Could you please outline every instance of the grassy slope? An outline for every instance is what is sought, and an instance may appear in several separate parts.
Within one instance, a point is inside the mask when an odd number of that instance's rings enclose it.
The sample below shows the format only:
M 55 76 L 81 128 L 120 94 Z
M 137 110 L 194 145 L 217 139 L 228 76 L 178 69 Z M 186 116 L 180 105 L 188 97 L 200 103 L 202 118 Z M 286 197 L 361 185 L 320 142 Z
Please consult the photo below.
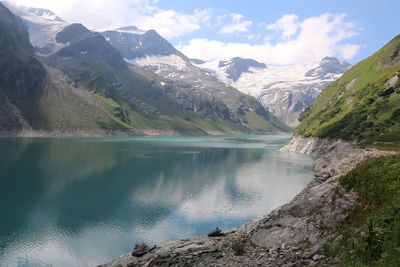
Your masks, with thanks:
M 197 133 L 199 134 L 209 132 L 226 132 L 238 130 L 237 126 L 224 121 L 217 122 L 211 121 L 191 113 L 185 114 L 184 112 L 175 114 L 171 111 L 168 112 L 171 116 L 162 115 L 160 119 L 148 119 L 141 114 L 134 111 L 128 103 L 105 96 L 102 92 L 95 92 L 86 90 L 82 88 L 75 88 L 65 81 L 65 76 L 55 69 L 48 68 L 49 79 L 46 87 L 41 94 L 39 102 L 32 104 L 38 107 L 37 112 L 30 114 L 29 119 L 34 129 L 42 129 L 53 131 L 85 130 L 87 131 L 101 129 L 115 129 L 124 130 L 133 128 L 138 130 L 151 129 L 176 129 L 183 133 Z
M 383 48 L 370 57 L 356 65 L 330 86 L 324 90 L 311 109 L 301 113 L 301 123 L 296 130 L 300 134 L 307 137 L 314 137 L 340 139 L 357 142 L 362 145 L 374 145 L 384 149 L 396 150 L 400 149 L 400 93 L 393 93 L 387 98 L 378 97 L 379 93 L 387 89 L 386 82 L 400 70 L 400 36 L 397 36 Z M 328 249 L 329 265 L 352 266 L 400 266 L 400 155 L 395 155 L 369 160 L 360 164 L 356 168 L 341 179 L 342 185 L 349 191 L 354 191 L 360 196 L 360 205 L 352 213 Z M 400 88 L 400 81 L 394 86 L 397 92 Z
M 343 266 L 400 266 L 400 179 L 399 175 L 400 171 L 400 155 L 395 155 L 369 160 L 360 164 L 358 167 L 342 178 L 341 182 L 347 190 L 354 190 L 360 197 L 361 203 L 359 207 L 353 211 L 346 224 L 339 233 L 342 238 L 339 238 L 331 244 L 328 250 L 328 254 L 332 258 L 336 257 Z
M 182 110 L 174 98 L 166 93 L 162 88 L 148 78 L 129 69 L 123 59 L 113 47 L 101 36 L 89 33 L 82 36 L 74 37 L 69 46 L 61 50 L 51 58 L 51 64 L 62 71 L 80 87 L 89 89 L 91 95 L 86 93 L 86 98 L 92 98 L 91 102 L 95 102 L 94 109 L 91 113 L 87 105 L 78 105 L 69 100 L 66 105 L 52 104 L 52 100 L 48 101 L 49 105 L 54 107 L 49 116 L 50 120 L 46 126 L 51 129 L 60 127 L 61 122 L 66 121 L 62 127 L 81 128 L 84 124 L 86 129 L 96 128 L 96 124 L 108 129 L 132 128 L 141 130 L 149 129 L 174 131 L 183 134 L 195 134 L 237 132 L 249 132 L 249 129 L 240 124 L 223 119 L 213 120 L 192 112 Z M 72 110 L 82 115 L 81 117 L 73 115 L 72 121 L 67 119 L 64 115 Z M 280 124 L 276 128 L 273 120 L 271 126 L 272 131 L 283 130 Z M 101 114 L 100 118 L 92 120 L 92 113 Z M 60 101 L 55 97 L 50 98 L 57 103 Z M 63 87 L 71 86 L 64 83 Z M 99 49 L 105 53 L 99 54 Z M 262 128 L 256 129 L 261 133 Z M 84 30 L 83 26 L 76 25 Z M 88 52 L 82 55 L 83 50 Z M 100 113 L 97 107 L 100 106 Z M 69 58 L 66 62 L 65 58 Z M 61 91 L 58 95 L 62 95 Z
M 307 137 L 313 136 L 317 137 L 340 138 L 349 141 L 357 141 L 366 144 L 380 144 L 383 146 L 388 143 L 392 146 L 396 145 L 400 147 L 400 94 L 393 93 L 389 98 L 383 99 L 376 95 L 386 89 L 385 86 L 386 81 L 400 71 L 400 57 L 399 53 L 400 45 L 400 37 L 399 35 L 383 48 L 370 57 L 356 65 L 330 86 L 324 90 L 310 110 L 305 112 L 301 116 L 302 120 L 296 131 L 300 134 Z

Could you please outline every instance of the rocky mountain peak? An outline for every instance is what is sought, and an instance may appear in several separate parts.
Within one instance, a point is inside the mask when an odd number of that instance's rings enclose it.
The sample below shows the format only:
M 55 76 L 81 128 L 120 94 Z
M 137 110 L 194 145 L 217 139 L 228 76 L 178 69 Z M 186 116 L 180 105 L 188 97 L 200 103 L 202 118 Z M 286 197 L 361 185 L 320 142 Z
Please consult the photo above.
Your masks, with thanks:
M 110 44 L 117 48 L 124 58 L 129 60 L 133 60 L 137 58 L 142 58 L 150 56 L 165 56 L 176 55 L 180 57 L 185 60 L 188 60 L 187 57 L 180 52 L 171 44 L 161 36 L 154 30 L 150 30 L 145 32 L 140 31 L 137 27 L 133 26 L 129 26 L 127 27 L 120 28 L 117 30 L 111 31 L 106 31 L 102 33 Z
M 62 30 L 68 24 L 53 12 L 51 10 L 40 8 L 13 5 L 9 3 L 5 3 L 8 8 L 12 11 L 14 15 L 19 16 L 23 21 L 27 27 L 29 34 L 30 41 L 34 47 L 42 51 L 52 52 L 56 34 Z
M 27 13 L 29 13 L 29 14 L 43 18 L 45 20 L 62 23 L 66 22 L 63 20 L 53 12 L 51 10 L 40 8 L 29 7 L 28 9 L 27 7 Z
M 79 23 L 73 23 L 75 24 L 71 24 L 63 29 L 63 30 L 56 35 L 56 40 L 57 42 L 65 44 L 71 41 L 75 38 L 83 35 L 91 33 L 91 31 L 89 30 L 81 24 Z
M 261 63 L 253 59 L 243 58 L 239 57 L 235 57 L 229 60 L 221 60 L 219 63 L 218 67 L 221 68 L 226 68 L 226 73 L 228 74 L 228 78 L 234 81 L 240 80 L 239 79 L 243 73 L 251 73 L 250 68 L 260 68 L 264 69 L 267 68 L 267 64 Z
M 336 75 L 340 75 L 347 71 L 351 66 L 350 64 L 346 62 L 342 62 L 338 59 L 334 57 L 324 57 L 320 62 L 319 66 L 313 69 L 312 69 L 305 73 L 305 77 L 308 77 L 322 79 L 328 79 Z

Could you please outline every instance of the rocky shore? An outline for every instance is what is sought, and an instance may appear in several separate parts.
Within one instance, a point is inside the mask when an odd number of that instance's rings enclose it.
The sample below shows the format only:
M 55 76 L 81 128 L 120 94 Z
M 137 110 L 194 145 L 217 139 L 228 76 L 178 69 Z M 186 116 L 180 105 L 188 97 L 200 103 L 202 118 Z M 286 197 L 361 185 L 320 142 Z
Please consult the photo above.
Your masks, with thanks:
M 338 178 L 351 170 L 359 163 L 369 158 L 381 156 L 382 152 L 377 150 L 363 149 L 357 149 L 348 143 L 323 139 L 308 139 L 296 136 L 282 149 L 282 153 L 294 152 L 308 154 L 315 158 L 315 179 L 289 203 L 282 206 L 273 211 L 268 215 L 218 237 L 190 238 L 164 243 L 139 256 L 134 256 L 130 253 L 101 266 L 206 266 L 270 266 L 310 266 L 323 265 L 325 257 L 324 252 L 326 246 L 334 237 L 337 230 L 357 204 L 357 197 L 354 193 L 345 191 L 341 186 Z

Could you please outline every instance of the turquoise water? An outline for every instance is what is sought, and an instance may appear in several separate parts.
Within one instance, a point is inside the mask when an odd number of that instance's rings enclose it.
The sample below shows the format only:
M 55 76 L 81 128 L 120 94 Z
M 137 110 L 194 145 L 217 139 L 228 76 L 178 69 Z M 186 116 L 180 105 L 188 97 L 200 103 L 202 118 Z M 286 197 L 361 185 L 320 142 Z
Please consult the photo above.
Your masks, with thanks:
M 289 141 L 289 136 L 236 136 L 232 137 L 164 137 L 100 138 L 0 138 L 0 265 L 9 266 L 90 266 L 106 262 L 113 258 L 130 251 L 137 242 L 152 244 L 179 238 L 204 235 L 217 226 L 226 230 L 231 229 L 262 215 L 291 200 L 313 177 L 313 161 L 307 156 L 291 153 L 279 152 L 279 148 Z

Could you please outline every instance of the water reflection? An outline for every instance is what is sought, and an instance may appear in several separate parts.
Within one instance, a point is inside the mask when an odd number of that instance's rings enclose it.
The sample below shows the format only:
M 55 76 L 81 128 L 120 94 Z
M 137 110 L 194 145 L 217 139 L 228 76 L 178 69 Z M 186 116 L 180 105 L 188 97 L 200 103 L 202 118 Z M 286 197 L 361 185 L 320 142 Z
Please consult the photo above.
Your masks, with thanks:
M 0 210 L 2 217 L 0 224 L 0 262 L 12 266 L 72 266 L 83 266 L 101 263 L 130 250 L 135 242 L 143 241 L 156 243 L 171 239 L 204 234 L 217 225 L 225 229 L 235 227 L 253 218 L 264 214 L 289 200 L 303 188 L 312 176 L 312 161 L 306 156 L 278 152 L 278 145 L 285 143 L 288 138 L 276 136 L 230 138 L 216 137 L 181 138 L 175 137 L 153 138 L 56 138 L 31 139 L 0 138 Z

